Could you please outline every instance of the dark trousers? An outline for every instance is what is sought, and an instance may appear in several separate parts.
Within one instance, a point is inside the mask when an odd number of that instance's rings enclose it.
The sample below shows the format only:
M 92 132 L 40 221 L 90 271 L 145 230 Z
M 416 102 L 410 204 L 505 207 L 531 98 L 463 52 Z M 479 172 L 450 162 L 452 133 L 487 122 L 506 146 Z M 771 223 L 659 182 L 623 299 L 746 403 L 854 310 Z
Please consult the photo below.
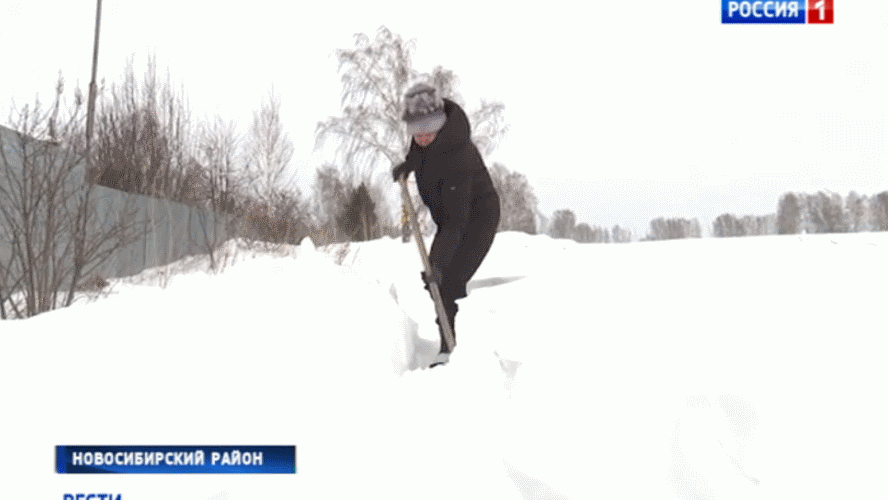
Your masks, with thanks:
M 458 310 L 458 306 L 455 301 L 467 296 L 466 285 L 478 269 L 491 248 L 500 219 L 500 211 L 499 200 L 495 198 L 490 200 L 479 200 L 474 203 L 471 211 L 472 215 L 453 256 L 449 260 L 449 265 L 443 267 L 438 264 L 445 260 L 444 256 L 435 254 L 436 246 L 433 241 L 430 258 L 433 264 L 438 266 L 441 271 L 442 280 L 441 291 L 444 307 L 455 338 L 455 317 Z M 442 333 L 441 343 L 442 350 L 446 349 Z

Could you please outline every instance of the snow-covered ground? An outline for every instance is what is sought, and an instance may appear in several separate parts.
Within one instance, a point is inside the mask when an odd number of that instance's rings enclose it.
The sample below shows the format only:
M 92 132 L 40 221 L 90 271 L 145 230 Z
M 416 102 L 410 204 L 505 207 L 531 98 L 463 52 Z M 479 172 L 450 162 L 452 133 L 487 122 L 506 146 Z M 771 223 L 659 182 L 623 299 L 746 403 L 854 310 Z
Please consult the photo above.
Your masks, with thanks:
M 235 263 L 222 274 L 208 274 L 194 258 L 167 279 L 155 280 L 156 269 L 135 280 L 116 281 L 109 296 L 23 321 L 0 321 L 0 492 L 4 498 L 60 498 L 69 491 L 120 493 L 125 500 L 416 498 L 559 499 L 885 498 L 888 494 L 888 401 L 885 395 L 888 280 L 888 233 L 712 239 L 592 246 L 515 233 L 501 233 L 461 304 L 456 326 L 458 346 L 448 367 L 416 370 L 438 346 L 432 305 L 417 276 L 420 266 L 414 243 L 385 240 L 350 245 L 346 254 L 305 244 L 282 253 L 238 251 Z M 291 475 L 55 475 L 53 446 L 64 445 L 297 445 L 299 472 Z

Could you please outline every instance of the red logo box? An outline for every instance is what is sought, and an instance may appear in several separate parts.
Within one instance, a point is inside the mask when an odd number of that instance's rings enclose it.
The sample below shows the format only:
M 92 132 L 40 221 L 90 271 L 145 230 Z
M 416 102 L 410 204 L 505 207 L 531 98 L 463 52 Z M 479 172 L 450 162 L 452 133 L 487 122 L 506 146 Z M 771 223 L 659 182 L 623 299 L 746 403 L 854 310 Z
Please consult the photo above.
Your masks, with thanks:
M 834 19 L 833 6 L 833 0 L 808 0 L 808 5 L 807 9 L 808 15 L 807 24 L 833 24 Z

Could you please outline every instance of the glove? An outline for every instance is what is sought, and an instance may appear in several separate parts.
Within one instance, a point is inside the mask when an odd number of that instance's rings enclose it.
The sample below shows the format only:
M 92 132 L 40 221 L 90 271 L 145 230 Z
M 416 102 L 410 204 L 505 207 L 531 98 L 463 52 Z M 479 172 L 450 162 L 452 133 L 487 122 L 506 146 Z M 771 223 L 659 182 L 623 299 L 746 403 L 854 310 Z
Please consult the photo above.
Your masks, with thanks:
M 401 176 L 407 176 L 413 170 L 410 166 L 408 162 L 405 161 L 393 168 L 393 178 L 394 182 L 398 182 Z
M 429 291 L 429 285 L 434 282 L 438 284 L 439 288 L 441 284 L 441 277 L 440 272 L 433 264 L 432 267 L 431 276 L 424 271 L 421 271 L 421 278 L 425 285 L 424 288 Z

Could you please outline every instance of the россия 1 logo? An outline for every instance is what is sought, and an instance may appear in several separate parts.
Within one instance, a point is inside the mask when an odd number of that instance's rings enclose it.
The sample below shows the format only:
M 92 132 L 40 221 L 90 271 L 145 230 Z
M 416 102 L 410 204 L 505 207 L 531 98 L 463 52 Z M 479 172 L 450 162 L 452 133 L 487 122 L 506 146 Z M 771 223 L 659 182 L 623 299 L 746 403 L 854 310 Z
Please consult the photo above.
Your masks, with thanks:
M 722 0 L 722 24 L 833 24 L 834 20 L 833 5 L 833 0 Z

